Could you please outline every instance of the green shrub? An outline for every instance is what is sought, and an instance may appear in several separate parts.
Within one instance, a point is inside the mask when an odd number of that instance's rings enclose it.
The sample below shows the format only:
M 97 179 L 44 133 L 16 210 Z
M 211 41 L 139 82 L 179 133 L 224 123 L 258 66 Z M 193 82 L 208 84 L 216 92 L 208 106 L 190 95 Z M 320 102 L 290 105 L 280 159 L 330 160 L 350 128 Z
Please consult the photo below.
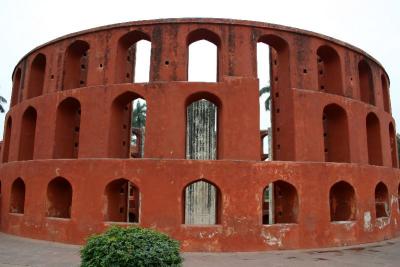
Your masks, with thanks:
M 89 237 L 86 245 L 81 250 L 81 267 L 98 267 L 102 266 L 107 267 L 142 266 L 181 266 L 182 260 L 179 251 L 179 243 L 169 237 L 165 234 L 148 229 L 136 227 L 130 227 L 126 228 L 111 226 L 105 233 Z

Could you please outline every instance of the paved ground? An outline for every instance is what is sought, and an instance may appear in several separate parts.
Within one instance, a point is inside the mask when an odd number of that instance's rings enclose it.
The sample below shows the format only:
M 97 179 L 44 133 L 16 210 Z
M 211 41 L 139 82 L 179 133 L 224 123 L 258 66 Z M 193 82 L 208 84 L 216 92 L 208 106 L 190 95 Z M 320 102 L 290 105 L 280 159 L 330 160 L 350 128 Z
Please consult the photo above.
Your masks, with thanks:
M 193 267 L 216 266 L 220 267 L 251 266 L 297 266 L 301 267 L 324 266 L 338 266 L 342 267 L 349 266 L 358 266 L 362 267 L 373 266 L 387 267 L 391 266 L 396 267 L 400 266 L 400 238 L 392 240 L 361 246 L 313 250 L 282 251 L 255 253 L 184 253 L 184 266 Z M 0 233 L 0 267 L 25 266 L 54 266 L 58 267 L 69 266 L 79 266 L 79 246 L 67 245 L 57 243 L 33 240 L 8 235 Z

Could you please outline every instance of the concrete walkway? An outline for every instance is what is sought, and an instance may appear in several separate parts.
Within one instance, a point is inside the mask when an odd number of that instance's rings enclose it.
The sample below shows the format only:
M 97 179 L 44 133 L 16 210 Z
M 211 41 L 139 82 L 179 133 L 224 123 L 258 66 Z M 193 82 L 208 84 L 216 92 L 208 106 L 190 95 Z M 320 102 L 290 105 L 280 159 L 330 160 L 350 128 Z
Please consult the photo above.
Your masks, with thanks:
M 390 266 L 396 267 L 400 266 L 400 238 L 387 241 L 360 246 L 312 250 L 283 251 L 248 253 L 184 253 L 184 266 L 193 267 L 216 266 L 214 267 L 257 266 L 297 266 L 301 267 L 324 266 L 335 267 L 358 266 L 362 267 L 371 266 L 389 267 Z M 23 266 L 55 266 L 59 267 L 68 266 L 79 266 L 80 261 L 79 252 L 79 246 L 67 245 L 51 242 L 41 241 L 17 237 L 0 233 L 0 267 Z

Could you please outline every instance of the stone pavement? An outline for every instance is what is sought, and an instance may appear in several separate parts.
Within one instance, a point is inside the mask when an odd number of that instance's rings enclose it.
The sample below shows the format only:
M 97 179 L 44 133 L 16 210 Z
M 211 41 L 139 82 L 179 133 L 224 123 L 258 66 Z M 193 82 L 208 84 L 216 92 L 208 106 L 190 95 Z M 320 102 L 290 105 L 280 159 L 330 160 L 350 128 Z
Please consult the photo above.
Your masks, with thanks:
M 351 266 L 358 266 L 362 267 L 371 266 L 400 267 L 400 238 L 391 240 L 376 243 L 364 245 L 340 248 L 305 250 L 264 252 L 246 253 L 184 253 L 184 266 L 193 267 L 216 266 L 214 267 L 257 266 L 285 266 L 307 267 L 318 266 L 338 266 L 342 267 Z M 58 267 L 69 266 L 79 266 L 79 246 L 27 239 L 4 234 L 0 233 L 0 267 L 23 266 L 54 266 Z

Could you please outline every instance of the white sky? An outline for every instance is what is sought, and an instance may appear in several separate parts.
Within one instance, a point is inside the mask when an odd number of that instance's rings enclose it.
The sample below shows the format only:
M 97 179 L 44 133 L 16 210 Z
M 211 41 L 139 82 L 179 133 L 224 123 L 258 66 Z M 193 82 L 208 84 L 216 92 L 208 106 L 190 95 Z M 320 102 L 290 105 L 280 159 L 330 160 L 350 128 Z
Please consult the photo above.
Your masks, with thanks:
M 285 25 L 313 31 L 327 35 L 349 43 L 358 47 L 370 54 L 383 64 L 391 79 L 390 89 L 393 114 L 396 120 L 400 120 L 400 91 L 400 78 L 398 66 L 400 61 L 400 55 L 397 51 L 400 47 L 400 1 L 396 0 L 352 0 L 338 0 L 332 1 L 322 0 L 284 1 L 256 0 L 237 1 L 213 0 L 179 1 L 175 0 L 163 1 L 149 1 L 115 0 L 111 1 L 93 0 L 69 0 L 65 1 L 43 0 L 0 0 L 0 94 L 9 101 L 11 93 L 11 75 L 14 67 L 21 57 L 35 47 L 50 40 L 69 33 L 94 27 L 121 22 L 148 19 L 186 17 L 208 17 L 242 19 L 267 22 Z M 2 135 L 5 114 L 0 114 L 0 135 Z

